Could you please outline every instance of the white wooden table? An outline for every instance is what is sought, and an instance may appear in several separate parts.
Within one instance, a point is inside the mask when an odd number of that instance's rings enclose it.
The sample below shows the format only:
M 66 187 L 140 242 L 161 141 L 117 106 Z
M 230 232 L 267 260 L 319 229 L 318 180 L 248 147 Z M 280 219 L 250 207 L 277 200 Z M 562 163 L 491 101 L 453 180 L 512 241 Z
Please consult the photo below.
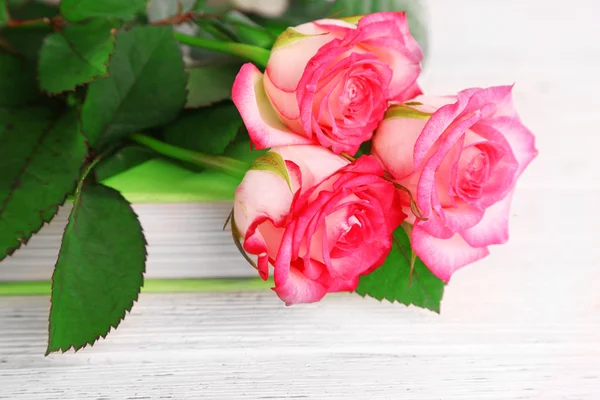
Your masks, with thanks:
M 42 356 L 45 347 L 48 301 L 43 298 L 14 298 L 0 302 L 0 399 L 242 399 L 438 399 L 451 400 L 486 399 L 494 400 L 535 399 L 597 399 L 600 392 L 600 312 L 593 318 L 555 319 L 552 313 L 523 305 L 519 310 L 497 299 L 474 300 L 454 295 L 441 315 L 343 294 L 331 296 L 321 304 L 286 308 L 269 293 L 255 293 L 184 295 L 146 295 L 119 329 L 92 348 L 73 354 Z M 568 310 L 562 308 L 555 310 L 558 316 Z
M 422 83 L 429 93 L 450 93 L 468 86 L 515 83 L 515 100 L 524 121 L 536 134 L 540 155 L 522 177 L 514 202 L 510 243 L 493 249 L 491 257 L 456 274 L 447 290 L 441 315 L 344 294 L 331 296 L 319 304 L 285 308 L 270 292 L 184 295 L 144 295 L 120 328 L 94 347 L 78 353 L 43 357 L 49 303 L 47 297 L 0 298 L 0 399 L 301 399 L 432 399 L 454 400 L 487 399 L 595 400 L 600 398 L 600 161 L 600 77 L 600 3 L 596 0 L 553 1 L 515 0 L 429 0 L 431 51 Z

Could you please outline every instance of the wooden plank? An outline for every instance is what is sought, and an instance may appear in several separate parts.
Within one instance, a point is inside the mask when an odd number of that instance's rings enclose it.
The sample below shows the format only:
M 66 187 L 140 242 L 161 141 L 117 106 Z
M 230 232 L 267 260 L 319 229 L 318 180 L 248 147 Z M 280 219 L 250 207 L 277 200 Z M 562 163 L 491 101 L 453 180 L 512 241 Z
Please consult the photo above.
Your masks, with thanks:
M 496 299 L 461 299 L 453 294 L 442 315 L 344 294 L 330 296 L 321 304 L 285 307 L 268 291 L 257 293 L 241 293 L 182 295 L 144 295 L 121 327 L 95 346 L 76 353 L 43 357 L 46 336 L 48 299 L 40 297 L 0 298 L 0 399 L 132 399 L 147 398 L 198 399 L 363 398 L 468 400 L 473 399 L 595 399 L 600 392 L 600 313 L 585 316 L 574 314 L 562 319 L 551 318 L 526 304 L 517 309 L 498 304 Z M 557 316 L 570 307 L 564 305 L 555 309 Z

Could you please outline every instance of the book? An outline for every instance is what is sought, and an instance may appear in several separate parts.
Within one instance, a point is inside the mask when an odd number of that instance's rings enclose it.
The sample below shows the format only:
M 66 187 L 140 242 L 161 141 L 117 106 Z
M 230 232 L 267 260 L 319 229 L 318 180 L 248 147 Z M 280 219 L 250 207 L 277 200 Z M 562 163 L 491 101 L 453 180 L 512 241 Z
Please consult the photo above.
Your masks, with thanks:
M 223 228 L 232 207 L 232 202 L 195 202 L 191 203 L 156 203 L 134 204 L 133 207 L 141 222 L 147 242 L 148 257 L 146 267 L 146 278 L 165 279 L 255 277 L 257 273 L 244 259 L 234 244 L 229 226 Z M 0 262 L 0 281 L 39 281 L 50 280 L 60 247 L 61 239 L 72 205 L 66 203 L 50 223 L 46 225 L 24 245 L 12 255 Z

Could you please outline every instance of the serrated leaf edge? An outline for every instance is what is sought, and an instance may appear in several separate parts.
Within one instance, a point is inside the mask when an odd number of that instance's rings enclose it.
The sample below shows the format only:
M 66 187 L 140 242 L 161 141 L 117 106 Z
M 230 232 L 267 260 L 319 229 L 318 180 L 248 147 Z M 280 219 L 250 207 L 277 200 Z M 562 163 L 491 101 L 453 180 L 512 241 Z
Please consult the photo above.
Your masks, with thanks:
M 54 97 L 66 93 L 73 93 L 80 87 L 84 86 L 98 79 L 109 77 L 108 66 L 112 58 L 116 51 L 116 47 L 117 31 L 113 27 L 109 33 L 111 38 L 112 50 L 109 54 L 106 61 L 103 65 L 107 71 L 103 74 L 99 75 L 95 75 L 88 80 L 77 84 L 71 89 L 66 89 L 61 91 L 55 92 L 48 91 L 43 88 L 39 76 L 39 65 L 36 69 L 36 80 L 40 89 L 40 91 L 50 97 Z M 62 31 L 58 31 L 52 34 L 57 34 L 61 35 L 69 47 L 77 56 L 79 58 L 89 64 L 89 62 L 75 49 L 70 41 L 66 37 Z M 41 52 L 51 34 L 45 37 L 42 46 Z
M 76 352 L 87 347 L 93 347 L 101 338 L 105 339 L 112 330 L 117 328 L 124 320 L 127 314 L 130 313 L 135 303 L 139 300 L 139 296 L 144 285 L 147 259 L 147 242 L 145 237 L 143 228 L 140 222 L 139 217 L 135 212 L 128 201 L 116 190 L 106 186 L 105 187 L 113 192 L 123 201 L 129 205 L 129 209 L 135 217 L 141 228 L 139 233 L 144 244 L 144 268 L 141 275 L 141 284 L 138 289 L 136 294 L 129 305 L 125 308 L 122 315 L 120 315 L 116 323 L 110 325 L 106 333 L 101 334 L 92 341 L 79 346 L 71 345 L 67 347 L 61 347 L 54 349 L 50 349 L 50 339 L 51 325 L 50 318 L 53 306 L 51 294 L 50 298 L 50 309 L 48 323 L 48 346 L 45 353 L 45 358 L 51 354 L 59 351 L 63 354 L 72 349 Z M 68 222 L 63 232 L 63 238 L 73 215 L 77 209 L 77 202 L 79 198 L 79 194 L 83 187 L 83 183 L 87 176 L 99 158 L 87 166 L 86 173 L 77 186 L 77 196 L 74 202 L 73 207 L 69 216 Z M 54 291 L 54 272 L 51 281 L 52 282 L 51 293 Z M 59 256 L 63 246 L 61 238 L 61 247 L 59 251 Z M 56 271 L 57 258 L 54 271 Z
M 50 205 L 43 211 L 38 211 L 41 221 L 39 228 L 33 230 L 19 238 L 18 239 L 19 243 L 16 247 L 8 248 L 6 251 L 6 255 L 0 258 L 0 262 L 8 257 L 10 257 L 24 245 L 26 245 L 32 237 L 40 231 L 43 227 L 51 222 L 57 214 L 61 206 L 63 206 L 68 198 L 73 192 L 75 190 L 85 168 L 83 164 L 84 160 L 82 160 L 82 165 L 76 179 L 74 180 L 72 185 L 73 189 L 65 194 L 63 198 L 56 204 Z M 50 122 L 43 135 L 43 137 L 36 145 L 36 149 L 47 135 L 54 127 L 60 118 L 64 117 L 64 114 L 59 114 Z M 0 207 L 0 219 L 6 205 L 9 201 L 15 188 L 13 183 L 11 194 Z M 46 221 L 41 217 L 44 211 L 50 210 L 55 207 L 50 218 Z M 19 177 L 21 176 L 26 167 L 26 165 L 20 170 Z M 21 179 L 16 179 L 15 182 L 19 181 Z

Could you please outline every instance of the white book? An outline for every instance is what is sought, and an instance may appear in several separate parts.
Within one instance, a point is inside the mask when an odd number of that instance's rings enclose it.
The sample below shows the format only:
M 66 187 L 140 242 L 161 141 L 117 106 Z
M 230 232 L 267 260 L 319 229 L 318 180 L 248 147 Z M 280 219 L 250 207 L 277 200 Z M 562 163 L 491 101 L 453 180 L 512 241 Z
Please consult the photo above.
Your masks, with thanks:
M 252 277 L 257 276 L 256 272 L 241 256 L 233 241 L 229 227 L 223 231 L 223 227 L 232 207 L 231 202 L 198 202 L 196 203 L 170 203 L 134 204 L 133 207 L 140 219 L 148 245 L 148 256 L 146 277 L 163 279 Z M 70 204 L 63 206 L 51 223 L 46 225 L 23 246 L 12 255 L 0 262 L 0 281 L 41 281 L 50 279 L 59 252 L 61 239 L 71 208 Z

